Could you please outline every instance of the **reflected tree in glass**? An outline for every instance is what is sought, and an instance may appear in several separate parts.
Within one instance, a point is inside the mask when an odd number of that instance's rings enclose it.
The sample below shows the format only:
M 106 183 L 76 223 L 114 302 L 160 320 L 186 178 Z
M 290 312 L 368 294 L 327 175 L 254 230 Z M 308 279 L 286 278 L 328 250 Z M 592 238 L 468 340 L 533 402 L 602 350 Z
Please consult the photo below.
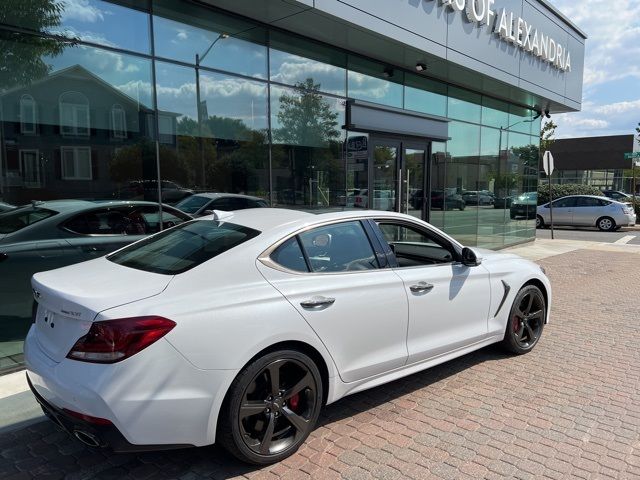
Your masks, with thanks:
M 62 41 L 57 39 L 27 36 L 10 31 L 2 30 L 0 34 L 0 38 L 5 46 L 0 52 L 0 92 L 19 85 L 28 85 L 33 81 L 49 74 L 52 68 L 42 57 L 53 57 L 58 55 L 73 41 Z M 4 0 L 0 9 L 0 24 L 9 24 L 27 26 L 38 33 L 59 25 L 63 11 L 63 5 L 53 0 Z
M 339 113 L 334 110 L 323 95 L 319 93 L 320 85 L 310 78 L 305 81 L 297 83 L 294 89 L 284 93 L 279 98 L 279 109 L 277 116 L 279 127 L 273 131 L 274 142 L 280 144 L 275 153 L 279 164 L 286 164 L 290 170 L 289 187 L 281 192 L 279 202 L 291 205 L 302 202 L 306 205 L 315 207 L 336 205 L 338 192 L 344 188 L 343 167 L 341 163 L 341 134 L 338 121 Z

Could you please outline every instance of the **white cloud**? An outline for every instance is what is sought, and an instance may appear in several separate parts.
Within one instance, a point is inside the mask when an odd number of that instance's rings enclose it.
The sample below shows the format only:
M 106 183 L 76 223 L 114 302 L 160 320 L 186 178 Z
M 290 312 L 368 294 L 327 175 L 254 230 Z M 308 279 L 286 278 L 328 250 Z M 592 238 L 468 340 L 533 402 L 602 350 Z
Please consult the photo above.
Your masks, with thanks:
M 95 23 L 104 20 L 104 15 L 108 14 L 108 13 L 90 4 L 89 0 L 58 0 L 57 3 L 61 4 L 64 10 L 62 15 L 64 20 L 73 20 L 90 23 Z

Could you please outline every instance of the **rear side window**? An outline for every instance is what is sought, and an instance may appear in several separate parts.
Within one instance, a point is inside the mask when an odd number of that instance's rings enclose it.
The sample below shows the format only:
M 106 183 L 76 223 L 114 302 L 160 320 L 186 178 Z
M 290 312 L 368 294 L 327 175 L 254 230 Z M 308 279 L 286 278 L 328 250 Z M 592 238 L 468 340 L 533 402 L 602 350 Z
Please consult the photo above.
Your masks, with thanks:
M 43 208 L 25 207 L 17 210 L 4 213 L 0 216 L 0 234 L 8 234 L 13 233 L 33 224 L 57 214 L 57 212 Z
M 308 267 L 302 251 L 298 242 L 297 237 L 293 237 L 282 244 L 272 253 L 271 258 L 274 262 L 290 270 L 301 272 L 309 272 Z
M 181 225 L 136 243 L 108 256 L 107 259 L 119 265 L 160 274 L 173 275 L 185 272 L 259 235 L 259 231 L 231 223 L 206 220 L 185 223 Z

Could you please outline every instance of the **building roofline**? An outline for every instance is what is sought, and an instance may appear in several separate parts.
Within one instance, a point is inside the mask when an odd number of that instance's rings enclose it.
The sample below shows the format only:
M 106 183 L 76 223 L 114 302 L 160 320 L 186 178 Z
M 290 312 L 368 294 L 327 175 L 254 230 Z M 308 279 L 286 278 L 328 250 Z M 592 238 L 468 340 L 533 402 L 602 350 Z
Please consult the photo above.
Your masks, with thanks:
M 536 0 L 550 10 L 582 37 L 586 40 L 588 38 L 587 34 L 574 23 L 556 7 L 551 4 L 549 0 Z

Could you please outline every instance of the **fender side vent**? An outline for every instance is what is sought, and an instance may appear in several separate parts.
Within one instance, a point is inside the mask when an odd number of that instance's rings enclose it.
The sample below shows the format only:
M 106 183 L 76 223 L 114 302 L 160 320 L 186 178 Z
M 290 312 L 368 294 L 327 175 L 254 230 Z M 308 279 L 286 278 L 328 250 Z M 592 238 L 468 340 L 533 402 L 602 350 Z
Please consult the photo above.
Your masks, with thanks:
M 494 313 L 494 317 L 497 317 L 503 306 L 511 289 L 510 285 L 509 285 L 503 280 L 501 280 L 504 290 L 503 296 L 501 301 L 495 314 Z

